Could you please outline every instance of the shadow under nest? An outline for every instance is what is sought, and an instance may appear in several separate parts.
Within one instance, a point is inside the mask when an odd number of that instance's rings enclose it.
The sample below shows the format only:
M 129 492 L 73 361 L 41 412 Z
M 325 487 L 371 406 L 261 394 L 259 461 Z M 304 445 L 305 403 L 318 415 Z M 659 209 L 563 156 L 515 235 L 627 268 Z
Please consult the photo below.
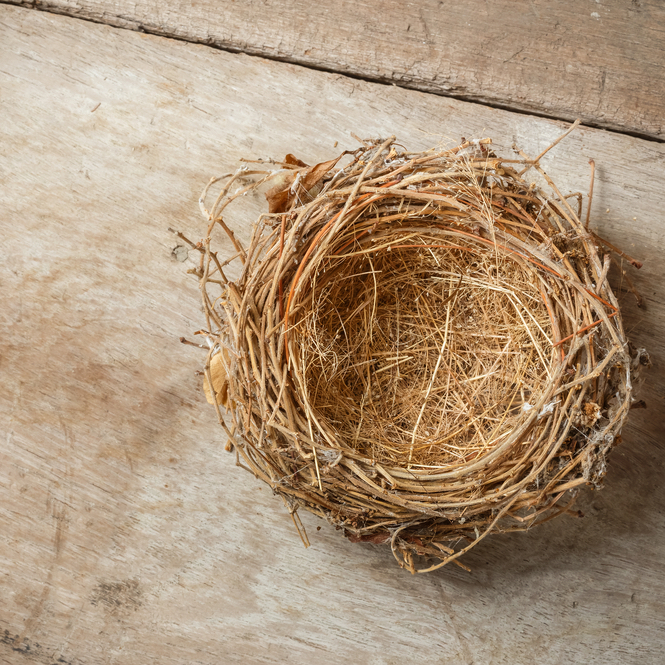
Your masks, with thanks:
M 570 510 L 579 487 L 599 484 L 605 472 L 605 456 L 615 443 L 631 403 L 631 372 L 648 360 L 628 347 L 615 297 L 606 281 L 611 256 L 599 254 L 599 239 L 539 166 L 539 158 L 502 159 L 491 152 L 489 139 L 464 143 L 454 148 L 410 153 L 392 139 L 366 142 L 358 150 L 310 167 L 290 155 L 282 162 L 261 162 L 210 181 L 200 204 L 209 226 L 206 238 L 197 245 L 202 257 L 198 273 L 207 321 L 208 356 L 204 386 L 240 462 L 283 498 L 305 543 L 309 542 L 296 512 L 301 507 L 329 520 L 351 540 L 389 544 L 400 565 L 414 572 L 427 572 L 455 560 L 494 530 L 523 530 Z M 223 218 L 226 207 L 250 191 L 267 189 L 270 211 L 257 219 L 248 248 L 243 248 Z M 223 263 L 214 249 L 221 231 L 235 246 L 235 256 Z M 541 174 L 551 191 L 547 193 L 523 177 L 529 170 Z M 231 260 L 242 263 L 240 278 L 230 281 L 223 270 Z M 222 186 L 213 203 L 206 207 L 213 186 Z M 417 569 L 420 558 L 437 560 Z

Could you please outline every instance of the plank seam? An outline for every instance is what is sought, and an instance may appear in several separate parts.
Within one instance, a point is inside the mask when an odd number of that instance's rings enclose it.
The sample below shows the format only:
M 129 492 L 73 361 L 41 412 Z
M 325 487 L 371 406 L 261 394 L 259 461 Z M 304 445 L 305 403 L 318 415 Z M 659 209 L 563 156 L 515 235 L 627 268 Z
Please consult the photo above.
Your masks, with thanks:
M 68 11 L 37 0 L 28 1 L 22 0 L 0 0 L 0 4 L 35 10 L 120 29 L 135 31 L 181 42 L 202 45 L 224 52 L 262 58 L 266 60 L 299 66 L 310 70 L 339 75 L 355 80 L 376 84 L 396 87 L 452 99 L 518 114 L 562 122 L 571 122 L 575 120 L 575 116 L 567 116 L 550 114 L 534 109 L 520 108 L 509 103 L 471 95 L 448 93 L 430 89 L 422 85 L 411 85 L 407 82 L 397 82 L 384 77 L 375 77 L 363 75 L 347 69 L 335 69 L 316 65 L 295 57 L 281 57 L 264 53 L 261 49 L 243 48 L 221 41 L 217 41 L 212 37 L 205 40 L 170 34 L 158 28 L 146 25 L 139 21 L 119 15 L 106 15 L 103 20 L 92 16 L 78 14 L 74 11 Z M 582 120 L 584 126 L 659 144 L 665 143 L 665 139 L 632 130 L 598 122 L 586 118 Z

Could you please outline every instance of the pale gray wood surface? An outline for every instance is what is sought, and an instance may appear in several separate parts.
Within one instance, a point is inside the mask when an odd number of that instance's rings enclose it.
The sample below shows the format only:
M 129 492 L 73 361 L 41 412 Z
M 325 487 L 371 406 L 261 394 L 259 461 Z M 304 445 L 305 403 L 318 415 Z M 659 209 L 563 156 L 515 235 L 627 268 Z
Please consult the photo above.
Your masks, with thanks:
M 483 3 L 472 0 L 403 2 L 399 0 L 337 0 L 329 3 L 316 0 L 247 0 L 235 2 L 172 0 L 8 0 L 13 2 L 120 26 L 340 72 L 516 110 L 523 110 L 561 119 L 583 118 L 586 123 L 665 140 L 665 4 L 656 0 L 495 0 Z
M 203 325 L 196 282 L 172 253 L 178 242 L 167 230 L 170 225 L 197 239 L 203 232 L 196 200 L 209 177 L 232 168 L 239 157 L 282 156 L 289 151 L 312 163 L 356 144 L 348 132 L 364 136 L 396 134 L 411 147 L 422 148 L 448 137 L 492 135 L 505 150 L 515 141 L 535 155 L 565 128 L 558 123 L 415 92 L 14 7 L 0 7 L 0 235 L 0 435 L 0 663 L 144 664 L 349 663 L 638 664 L 662 663 L 665 629 L 663 562 L 665 538 L 663 329 L 665 224 L 661 200 L 665 145 L 585 128 L 565 140 L 543 162 L 563 190 L 587 190 L 590 156 L 599 164 L 592 226 L 646 262 L 635 278 L 648 307 L 639 312 L 626 294 L 625 323 L 636 342 L 650 347 L 655 363 L 643 395 L 650 409 L 633 412 L 621 446 L 611 456 L 605 490 L 583 497 L 584 520 L 562 518 L 526 534 L 498 535 L 484 541 L 465 560 L 472 573 L 450 567 L 429 575 L 412 576 L 397 567 L 387 549 L 348 543 L 334 529 L 304 514 L 312 547 L 305 551 L 280 500 L 235 464 L 200 386 L 201 351 L 177 342 Z M 233 222 L 246 240 L 259 200 Z

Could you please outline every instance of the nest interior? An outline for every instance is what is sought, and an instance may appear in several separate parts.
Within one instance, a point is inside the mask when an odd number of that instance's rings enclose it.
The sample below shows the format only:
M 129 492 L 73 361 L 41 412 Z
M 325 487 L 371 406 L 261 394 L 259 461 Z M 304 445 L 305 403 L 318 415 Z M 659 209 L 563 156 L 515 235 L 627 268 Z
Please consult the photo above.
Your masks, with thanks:
M 455 561 L 492 531 L 524 529 L 570 510 L 577 489 L 586 484 L 598 485 L 604 474 L 606 454 L 616 441 L 631 403 L 631 375 L 645 356 L 629 351 L 617 301 L 607 281 L 610 257 L 581 220 L 581 211 L 559 192 L 534 158 L 502 159 L 492 152 L 489 139 L 463 143 L 453 148 L 410 153 L 392 139 L 364 142 L 360 149 L 311 167 L 289 155 L 283 162 L 248 166 L 211 181 L 200 201 L 209 226 L 206 238 L 197 245 L 202 257 L 198 271 L 207 323 L 206 392 L 242 464 L 283 498 L 306 544 L 308 540 L 296 511 L 301 507 L 329 520 L 352 540 L 390 544 L 399 564 L 414 572 L 425 572 Z M 224 220 L 226 207 L 252 190 L 268 187 L 269 212 L 257 219 L 248 248 L 242 246 Z M 214 248 L 220 231 L 233 243 L 234 255 L 224 263 Z M 223 271 L 230 260 L 241 263 L 240 277 L 232 282 Z M 524 180 L 528 170 L 543 177 L 548 191 Z M 437 560 L 418 568 L 419 556 Z M 215 186 L 221 187 L 211 205 L 206 204 Z
M 550 354 L 546 344 L 552 333 L 545 305 L 520 264 L 505 256 L 500 260 L 468 238 L 458 242 L 418 228 L 409 233 L 410 223 L 404 222 L 395 237 L 390 233 L 373 238 L 335 260 L 313 285 L 306 314 L 292 333 L 300 355 L 297 366 L 308 407 L 333 439 L 346 441 L 360 454 L 381 464 L 412 469 L 438 468 L 467 462 L 495 447 L 512 430 L 516 419 L 547 378 Z M 432 224 L 435 218 L 417 221 Z

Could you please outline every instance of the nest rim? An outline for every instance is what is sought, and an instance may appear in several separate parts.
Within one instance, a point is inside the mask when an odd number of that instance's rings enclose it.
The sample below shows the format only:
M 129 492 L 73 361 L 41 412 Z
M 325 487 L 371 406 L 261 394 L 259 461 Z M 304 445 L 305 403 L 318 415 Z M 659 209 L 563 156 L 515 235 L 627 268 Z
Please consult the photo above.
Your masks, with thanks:
M 538 163 L 522 155 L 519 160 L 500 159 L 489 147 L 489 138 L 461 144 L 447 151 L 398 152 L 395 138 L 365 142 L 357 151 L 311 167 L 288 155 L 277 171 L 245 168 L 210 182 L 199 202 L 210 227 L 202 244 L 199 274 L 210 348 L 205 370 L 205 388 L 232 443 L 239 462 L 282 497 L 305 543 L 309 543 L 296 511 L 301 507 L 334 523 L 351 541 L 389 543 L 399 564 L 412 572 L 428 572 L 455 561 L 493 531 L 523 530 L 570 511 L 577 492 L 583 484 L 599 486 L 605 471 L 605 457 L 615 443 L 632 401 L 631 371 L 636 370 L 622 326 L 620 309 L 608 282 L 609 256 L 600 261 L 598 241 Z M 536 282 L 553 288 L 543 295 L 550 322 L 549 380 L 501 442 L 471 459 L 426 469 L 378 463 L 376 457 L 335 437 L 312 404 L 298 356 L 302 346 L 303 304 L 316 291 L 310 284 L 321 276 L 321 268 L 352 236 L 356 253 L 365 250 L 357 236 L 373 224 L 374 243 L 390 222 L 395 248 L 406 231 L 389 221 L 375 223 L 361 212 L 387 200 L 395 204 L 414 201 L 447 220 L 441 229 L 432 227 L 432 216 L 420 215 L 416 224 L 430 224 L 420 237 L 462 238 L 478 250 L 518 263 Z M 274 184 L 267 197 L 272 210 L 258 218 L 247 250 L 240 243 L 224 220 L 225 207 L 247 192 L 267 184 Z M 234 247 L 243 270 L 234 282 L 224 275 L 224 265 L 210 246 L 214 231 L 221 228 Z M 531 168 L 545 179 L 551 194 L 523 179 Z M 224 183 L 210 209 L 205 201 L 213 184 Z M 414 560 L 421 556 L 439 561 L 418 569 Z M 466 168 L 464 187 L 451 186 Z M 350 154 L 351 163 L 336 169 L 339 159 Z M 231 423 L 226 424 L 220 407 L 226 407 Z M 525 199 L 538 200 L 539 214 Z M 592 388 L 594 400 L 583 400 Z

